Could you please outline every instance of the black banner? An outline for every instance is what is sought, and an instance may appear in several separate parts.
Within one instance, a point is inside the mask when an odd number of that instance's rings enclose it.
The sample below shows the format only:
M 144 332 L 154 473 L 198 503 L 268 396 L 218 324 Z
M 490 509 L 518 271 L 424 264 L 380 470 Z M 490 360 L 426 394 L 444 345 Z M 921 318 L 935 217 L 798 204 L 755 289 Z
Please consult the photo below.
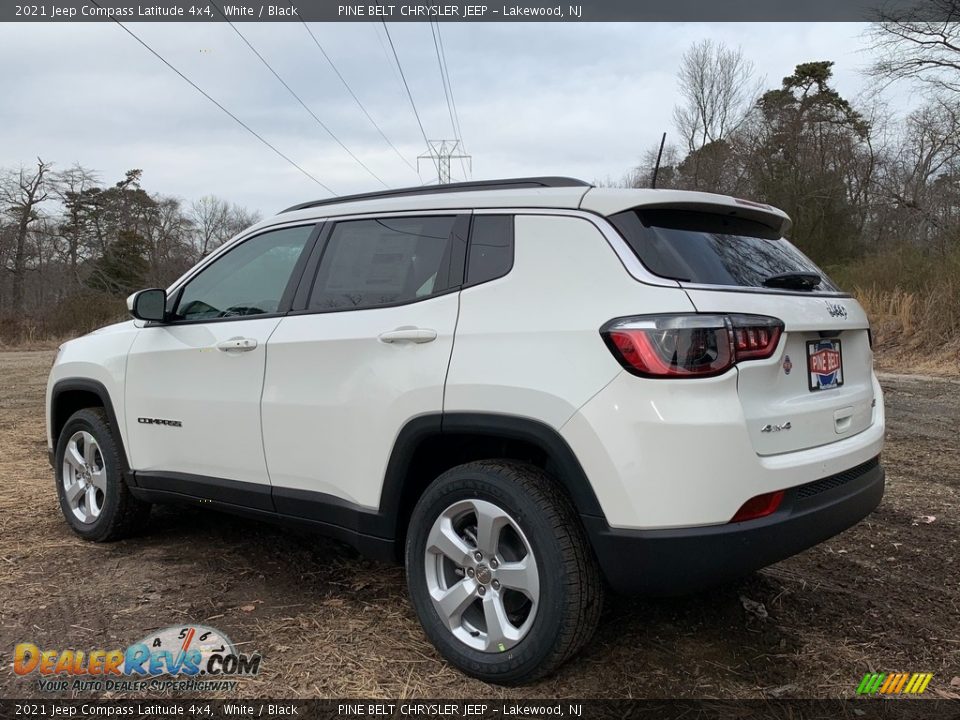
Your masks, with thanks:
M 629 720 L 645 718 L 652 720 L 800 720 L 832 720 L 836 718 L 928 720 L 960 719 L 960 701 L 909 699 L 883 700 L 868 699 L 828 701 L 813 700 L 671 701 L 643 700 L 494 700 L 487 698 L 474 700 L 205 700 L 0 700 L 0 718 L 78 718 L 126 718 L 132 720 L 166 718 L 204 718 L 211 720 L 238 718 L 337 720 L 369 720 L 373 718 L 467 720 L 553 720 L 560 717 L 569 720 Z
M 947 20 L 956 10 L 951 0 L 573 0 L 510 0 L 506 2 L 439 0 L 436 5 L 426 0 L 420 4 L 387 2 L 383 0 L 339 3 L 313 0 L 286 0 L 229 2 L 225 0 L 158 0 L 142 3 L 125 0 L 42 0 L 38 2 L 0 2 L 0 21 L 61 22 L 257 22 L 305 21 L 312 22 L 538 22 L 683 21 L 874 21 L 884 17 L 909 17 L 931 20 Z

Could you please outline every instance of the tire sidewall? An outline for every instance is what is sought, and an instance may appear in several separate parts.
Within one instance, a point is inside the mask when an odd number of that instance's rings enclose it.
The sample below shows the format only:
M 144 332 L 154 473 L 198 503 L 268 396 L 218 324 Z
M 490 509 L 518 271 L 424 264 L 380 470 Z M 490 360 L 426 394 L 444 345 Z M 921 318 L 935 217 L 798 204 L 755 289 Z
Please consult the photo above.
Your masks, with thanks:
M 546 519 L 527 495 L 504 481 L 494 471 L 456 468 L 440 476 L 424 494 L 413 513 L 406 545 L 406 561 L 408 588 L 419 617 L 429 638 L 446 659 L 469 672 L 487 677 L 497 676 L 501 682 L 509 682 L 512 676 L 520 677 L 533 671 L 552 653 L 564 615 L 564 598 L 568 581 L 554 533 Z M 529 543 L 537 561 L 540 589 L 539 604 L 534 622 L 527 634 L 518 644 L 501 653 L 487 653 L 469 647 L 456 638 L 442 621 L 435 610 L 426 584 L 424 551 L 429 533 L 437 517 L 453 503 L 466 499 L 491 501 L 510 514 L 520 527 Z
M 60 432 L 55 454 L 54 476 L 57 495 L 63 516 L 76 534 L 86 539 L 99 540 L 107 535 L 114 522 L 114 517 L 118 511 L 122 479 L 122 465 L 119 449 L 109 426 L 99 414 L 90 410 L 80 410 L 70 417 Z M 65 452 L 70 439 L 77 431 L 87 431 L 95 438 L 106 466 L 106 489 L 101 513 L 95 522 L 86 524 L 75 517 L 66 499 L 63 484 L 63 467 Z

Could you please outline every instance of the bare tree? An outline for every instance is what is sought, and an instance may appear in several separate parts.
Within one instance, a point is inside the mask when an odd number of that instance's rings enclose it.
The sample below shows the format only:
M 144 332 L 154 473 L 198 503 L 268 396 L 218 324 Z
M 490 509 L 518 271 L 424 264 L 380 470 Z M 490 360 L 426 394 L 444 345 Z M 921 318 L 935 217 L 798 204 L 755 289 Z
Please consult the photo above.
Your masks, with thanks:
M 5 211 L 13 219 L 14 233 L 12 244 L 11 263 L 6 267 L 13 275 L 11 309 L 15 315 L 21 315 L 24 308 L 24 285 L 30 251 L 27 245 L 28 234 L 31 226 L 39 217 L 38 206 L 48 198 L 49 175 L 51 166 L 38 158 L 35 172 L 21 167 L 18 172 L 10 174 L 0 182 L 0 199 L 6 207 Z
M 741 125 L 758 97 L 761 84 L 760 80 L 754 80 L 754 64 L 744 57 L 741 48 L 731 49 L 720 43 L 707 39 L 694 44 L 684 53 L 677 76 L 683 101 L 674 111 L 674 122 L 690 153 L 710 143 L 725 139 Z
M 156 211 L 151 214 L 145 235 L 146 245 L 146 255 L 149 267 L 146 279 L 151 285 L 163 285 L 171 278 L 180 275 L 189 268 L 193 261 L 190 240 L 190 235 L 193 230 L 193 223 L 184 213 L 179 199 L 155 195 Z
M 192 203 L 188 215 L 194 226 L 195 246 L 201 258 L 247 227 L 260 220 L 259 214 L 229 203 L 212 195 L 207 195 Z
M 960 190 L 956 181 L 960 167 L 960 104 L 935 99 L 907 116 L 900 133 L 890 147 L 875 184 L 874 191 L 885 216 L 881 226 L 884 239 L 906 240 L 915 245 L 936 248 L 944 255 L 956 240 Z
M 868 32 L 878 58 L 869 69 L 869 74 L 879 79 L 890 81 L 904 79 L 913 80 L 936 91 L 960 92 L 960 0 L 926 0 L 925 4 L 880 13 L 880 21 L 873 24 Z M 929 20 L 938 16 L 941 20 Z
M 198 254 L 202 257 L 223 242 L 226 228 L 229 206 L 227 202 L 212 195 L 206 195 L 191 203 L 189 214 L 194 226 L 195 243 Z
M 254 210 L 249 210 L 241 206 L 231 204 L 227 219 L 226 228 L 226 235 L 223 241 L 228 240 L 250 226 L 258 222 L 262 219 L 260 213 Z

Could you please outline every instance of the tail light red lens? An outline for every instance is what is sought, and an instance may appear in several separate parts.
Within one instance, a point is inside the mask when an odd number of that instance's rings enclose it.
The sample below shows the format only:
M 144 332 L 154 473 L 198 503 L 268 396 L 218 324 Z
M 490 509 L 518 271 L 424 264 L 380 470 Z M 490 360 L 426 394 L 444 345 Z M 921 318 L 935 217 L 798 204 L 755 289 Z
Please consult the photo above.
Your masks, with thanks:
M 776 348 L 783 330 L 783 322 L 768 316 L 746 315 L 675 314 L 656 316 L 638 316 L 618 319 L 606 324 L 601 330 L 601 334 L 616 358 L 631 373 L 645 377 L 708 377 L 722 374 L 739 361 L 766 358 L 772 355 Z
M 785 491 L 782 490 L 774 492 L 768 493 L 756 496 L 744 503 L 730 521 L 732 523 L 761 518 L 769 515 L 775 512 L 779 507 L 784 497 Z
M 775 332 L 779 335 L 775 328 L 760 326 L 749 326 L 747 327 L 734 327 L 733 331 L 736 354 L 738 359 L 762 358 L 769 357 L 775 344 L 770 345 Z

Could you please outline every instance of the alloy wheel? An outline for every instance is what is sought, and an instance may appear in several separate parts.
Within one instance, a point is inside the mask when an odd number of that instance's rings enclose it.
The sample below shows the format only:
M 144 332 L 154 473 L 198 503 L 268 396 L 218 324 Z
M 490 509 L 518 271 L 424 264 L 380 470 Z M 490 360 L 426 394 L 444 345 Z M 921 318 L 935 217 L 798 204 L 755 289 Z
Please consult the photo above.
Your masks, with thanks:
M 539 605 L 540 587 L 537 561 L 529 542 L 516 520 L 507 512 L 493 503 L 470 498 L 452 504 L 437 517 L 428 536 L 425 551 L 425 570 L 428 589 L 433 605 L 441 620 L 456 638 L 473 649 L 491 653 L 504 652 L 519 643 L 531 630 Z
M 96 439 L 91 433 L 84 430 L 73 433 L 66 445 L 62 467 L 62 481 L 64 494 L 68 507 L 76 518 L 86 524 L 93 524 L 101 514 L 106 492 L 107 470 L 102 452 Z

